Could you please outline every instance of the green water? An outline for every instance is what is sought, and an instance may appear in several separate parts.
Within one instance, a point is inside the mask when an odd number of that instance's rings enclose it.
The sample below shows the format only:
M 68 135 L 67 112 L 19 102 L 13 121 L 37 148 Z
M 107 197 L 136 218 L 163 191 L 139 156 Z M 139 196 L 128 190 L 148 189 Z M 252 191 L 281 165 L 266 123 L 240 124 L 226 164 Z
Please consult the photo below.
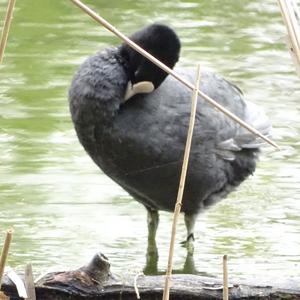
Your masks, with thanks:
M 57 269 L 74 268 L 86 263 L 96 251 L 101 251 L 109 257 L 114 272 L 135 272 L 144 268 L 147 238 L 146 215 L 144 208 L 133 200 L 119 187 L 99 171 L 82 149 L 73 130 L 68 109 L 67 92 L 73 73 L 87 56 L 109 45 L 117 45 L 119 40 L 92 21 L 69 1 L 45 0 L 24 0 L 17 3 L 4 62 L 0 69 L 0 231 L 13 227 L 15 231 L 9 262 L 15 268 L 32 261 L 36 274 L 53 266 Z M 284 42 L 285 29 L 282 24 L 276 1 L 195 1 L 149 1 L 133 0 L 117 1 L 85 1 L 126 34 L 154 21 L 168 23 L 176 29 L 182 41 L 182 52 L 181 65 L 193 65 L 197 62 L 222 74 L 242 88 L 247 98 L 263 106 L 274 124 L 274 138 L 283 151 L 277 152 L 266 146 L 255 174 L 228 198 L 200 216 L 196 227 L 195 264 L 199 272 L 215 275 L 221 275 L 221 258 L 224 253 L 230 255 L 229 270 L 232 277 L 261 277 L 300 278 L 300 153 L 299 92 L 300 82 L 296 75 Z M 160 271 L 165 270 L 169 240 L 171 214 L 162 213 L 157 239 L 160 256 L 158 266 Z M 185 260 L 185 249 L 178 243 L 185 239 L 185 228 L 180 218 L 174 264 L 175 269 L 181 269 Z M 0 20 L 4 17 L 6 1 L 0 0 Z

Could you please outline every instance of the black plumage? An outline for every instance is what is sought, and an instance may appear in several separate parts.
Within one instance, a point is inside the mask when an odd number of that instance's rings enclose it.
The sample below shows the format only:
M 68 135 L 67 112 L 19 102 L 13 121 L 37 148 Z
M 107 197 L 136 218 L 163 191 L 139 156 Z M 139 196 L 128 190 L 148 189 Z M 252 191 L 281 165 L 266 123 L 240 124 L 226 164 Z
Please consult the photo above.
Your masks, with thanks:
M 70 109 L 75 128 L 79 139 L 84 148 L 101 170 L 121 186 L 138 201 L 145 205 L 150 213 L 160 210 L 172 211 L 175 204 L 190 113 L 191 91 L 124 44 L 116 48 L 109 48 L 87 59 L 81 66 L 74 78 L 69 93 Z M 249 176 L 254 172 L 261 141 L 200 98 L 199 98 L 187 179 L 184 194 L 182 210 L 185 214 L 189 235 L 193 233 L 194 220 L 199 211 L 223 198 Z M 241 92 L 236 86 L 214 73 L 202 71 L 200 86 L 202 91 L 245 121 L 249 123 L 264 134 L 268 135 L 271 127 L 267 117 L 256 105 L 245 101 Z M 179 39 L 171 29 L 164 25 L 153 24 L 132 35 L 134 41 L 172 68 L 178 60 L 180 47 Z M 129 81 L 136 83 L 142 81 L 151 81 L 155 88 L 150 94 L 137 94 L 125 102 L 124 95 Z M 176 71 L 191 82 L 195 82 L 195 70 L 176 67 Z

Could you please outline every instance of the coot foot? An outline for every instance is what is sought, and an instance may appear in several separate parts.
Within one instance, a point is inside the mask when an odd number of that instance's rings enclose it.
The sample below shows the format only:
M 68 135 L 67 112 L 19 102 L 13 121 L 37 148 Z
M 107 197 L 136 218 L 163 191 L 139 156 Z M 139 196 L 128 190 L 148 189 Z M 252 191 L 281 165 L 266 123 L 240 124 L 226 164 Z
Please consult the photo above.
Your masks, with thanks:
M 186 246 L 187 252 L 188 257 L 189 255 L 193 255 L 194 251 L 194 234 L 192 233 L 190 234 L 189 234 L 186 240 L 186 241 L 181 242 L 181 243 L 185 248 Z
M 187 249 L 188 254 L 190 254 L 192 255 L 194 251 L 194 229 L 197 218 L 197 214 L 191 214 L 185 213 L 184 218 L 185 223 L 187 231 L 187 237 L 186 241 L 182 242 L 182 243 Z

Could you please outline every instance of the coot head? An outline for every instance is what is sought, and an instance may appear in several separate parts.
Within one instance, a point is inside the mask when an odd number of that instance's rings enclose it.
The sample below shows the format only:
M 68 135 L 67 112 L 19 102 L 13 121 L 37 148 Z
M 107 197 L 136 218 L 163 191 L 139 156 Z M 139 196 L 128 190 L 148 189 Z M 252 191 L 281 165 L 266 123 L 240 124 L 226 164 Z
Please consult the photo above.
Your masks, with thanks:
M 179 58 L 180 46 L 180 42 L 178 37 L 172 29 L 166 25 L 155 23 L 140 30 L 134 33 L 130 38 L 133 41 L 169 67 L 173 68 Z M 120 51 L 121 55 L 127 62 L 129 78 L 132 84 L 144 81 L 148 81 L 152 83 L 155 89 L 163 82 L 167 75 L 168 74 L 126 44 L 121 44 Z

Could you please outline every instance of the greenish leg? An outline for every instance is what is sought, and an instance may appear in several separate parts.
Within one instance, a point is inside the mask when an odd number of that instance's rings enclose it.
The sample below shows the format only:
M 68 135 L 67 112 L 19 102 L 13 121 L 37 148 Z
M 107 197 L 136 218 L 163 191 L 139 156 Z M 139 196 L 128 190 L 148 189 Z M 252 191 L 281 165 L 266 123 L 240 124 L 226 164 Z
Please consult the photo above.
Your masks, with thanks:
M 157 210 L 148 209 L 147 207 L 147 212 L 148 212 L 147 216 L 148 230 L 148 241 L 150 242 L 154 241 L 155 243 L 156 234 L 159 222 L 159 215 Z
M 156 234 L 159 222 L 159 216 L 158 211 L 147 208 L 147 212 L 148 212 L 147 216 L 148 230 L 148 243 L 146 259 L 146 265 L 144 269 L 144 273 L 147 275 L 152 275 L 157 274 L 158 268 L 157 270 L 158 258 L 158 252 L 155 237 L 156 239 Z
M 187 239 L 185 243 L 188 253 L 192 255 L 194 251 L 194 229 L 198 214 L 185 214 L 184 217 L 184 219 L 187 231 Z

